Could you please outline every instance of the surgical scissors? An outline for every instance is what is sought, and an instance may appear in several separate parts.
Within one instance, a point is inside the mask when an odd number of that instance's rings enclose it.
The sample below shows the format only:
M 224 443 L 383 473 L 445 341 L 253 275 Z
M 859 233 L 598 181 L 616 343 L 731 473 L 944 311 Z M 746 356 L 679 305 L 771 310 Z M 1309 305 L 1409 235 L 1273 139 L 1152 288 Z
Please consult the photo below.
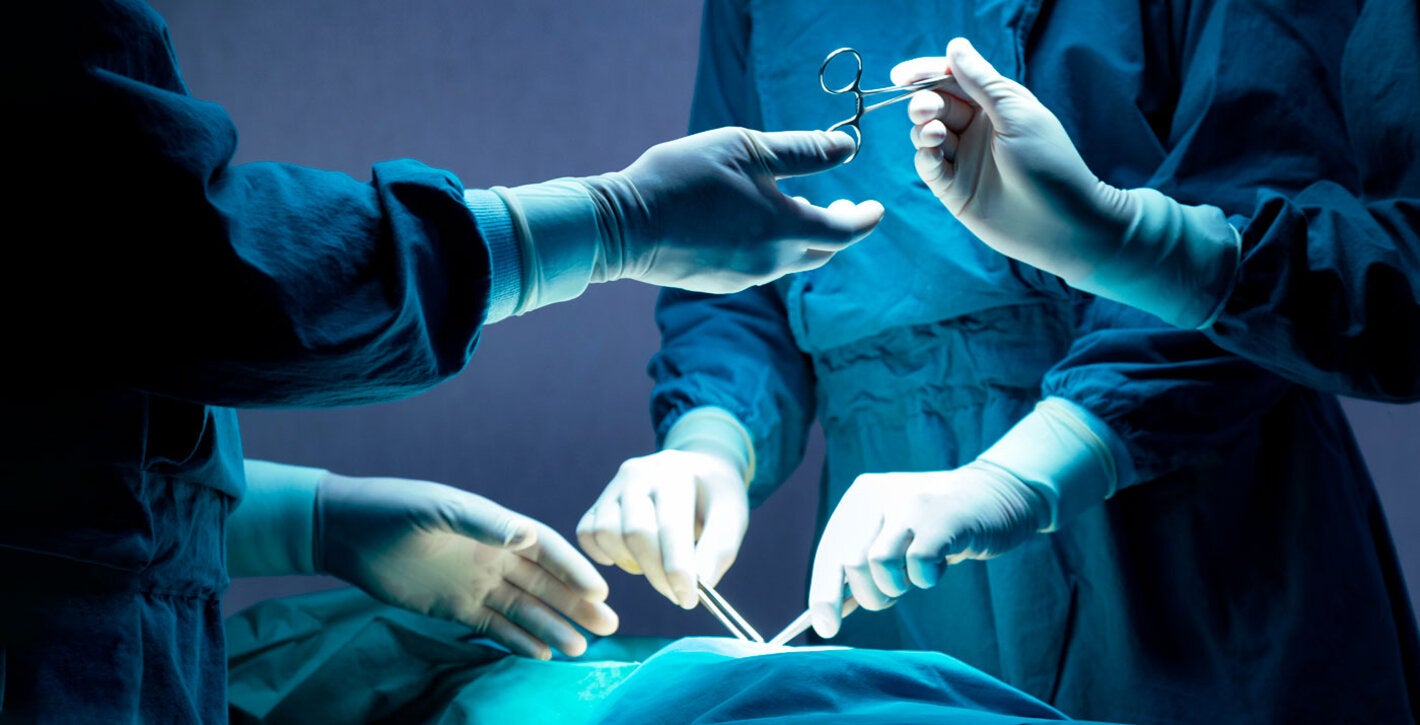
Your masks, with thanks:
M 851 129 L 855 144 L 854 152 L 843 163 L 853 160 L 861 148 L 863 138 L 860 123 L 863 116 L 872 111 L 908 99 L 917 92 L 941 86 L 952 77 L 948 73 L 923 79 L 912 83 L 869 89 L 862 88 L 861 81 L 863 66 L 861 55 L 852 47 L 842 47 L 830 53 L 823 62 L 819 70 L 820 85 L 825 92 L 834 95 L 853 94 L 856 106 L 855 112 L 852 116 L 829 127 L 828 131 L 843 130 L 847 132 Z M 839 87 L 830 87 L 825 76 L 831 62 L 840 55 L 850 56 L 856 65 L 851 82 Z M 897 92 L 902 95 L 865 106 L 865 96 Z
M 697 580 L 698 595 L 702 604 L 731 631 L 733 635 L 742 640 L 756 642 L 762 644 L 766 641 L 759 633 L 711 587 L 702 581 Z

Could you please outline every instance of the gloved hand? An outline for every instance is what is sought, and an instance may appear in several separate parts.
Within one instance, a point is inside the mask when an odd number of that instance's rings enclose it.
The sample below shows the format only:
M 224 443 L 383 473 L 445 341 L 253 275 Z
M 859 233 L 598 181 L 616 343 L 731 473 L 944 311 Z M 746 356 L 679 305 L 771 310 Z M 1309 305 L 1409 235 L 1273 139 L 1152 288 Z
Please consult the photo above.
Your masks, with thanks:
M 900 63 L 892 72 L 893 83 L 905 83 L 948 71 L 955 85 L 916 94 L 909 104 L 917 173 L 948 210 L 985 243 L 1004 254 L 1057 275 L 1076 288 L 1137 307 L 1188 329 L 1208 324 L 1231 287 L 1239 252 L 1239 236 L 1219 209 L 1209 206 L 1186 206 L 1148 188 L 1122 190 L 1102 182 L 1089 170 L 1057 118 L 1024 86 L 999 74 L 964 38 L 952 39 L 945 58 L 920 58 Z
M 697 605 L 696 577 L 715 587 L 734 561 L 748 525 L 747 477 L 752 466 L 746 435 L 731 414 L 715 409 L 698 409 L 686 413 L 666 437 L 666 447 L 658 453 L 626 460 L 596 502 L 586 511 L 576 530 L 581 548 L 595 561 L 604 565 L 614 564 L 631 574 L 644 574 L 652 586 L 665 597 L 687 610 Z
M 835 508 L 821 538 L 814 557 L 808 602 L 815 631 L 824 638 L 835 636 L 839 630 L 845 583 L 860 606 L 873 611 L 887 608 L 912 587 L 930 588 L 936 585 L 947 565 L 966 559 L 991 559 L 1023 542 L 1047 525 L 1051 516 L 1046 499 L 1006 470 L 988 463 L 976 461 L 955 470 L 930 472 L 863 474 L 856 479 Z
M 971 463 L 950 471 L 866 474 L 859 476 L 835 508 L 821 538 L 813 562 L 809 596 L 812 624 L 821 637 L 833 637 L 839 630 L 845 582 L 859 604 L 870 610 L 884 610 L 913 587 L 930 588 L 937 584 L 945 567 L 965 559 L 986 559 L 1002 554 L 1040 532 L 1049 532 L 1136 480 L 1126 444 L 1101 418 L 1067 399 L 1049 396 Z
M 589 283 L 628 279 L 710 293 L 730 293 L 825 264 L 833 255 L 869 234 L 885 212 L 876 200 L 855 204 L 842 199 L 824 208 L 782 193 L 775 182 L 781 178 L 820 172 L 836 167 L 853 152 L 853 141 L 846 133 L 813 131 L 762 132 L 732 127 L 703 132 L 653 146 L 623 171 L 592 177 L 559 179 L 511 188 L 493 187 L 507 206 L 521 244 L 521 297 L 514 314 L 579 296 Z
M 796 131 L 768 133 L 740 128 L 721 128 L 653 146 L 623 172 L 589 180 L 618 235 L 610 235 L 606 248 L 608 278 L 634 278 L 648 283 L 714 293 L 728 293 L 773 280 L 785 274 L 819 267 L 841 250 L 866 236 L 880 220 L 884 210 L 876 200 L 821 208 L 782 194 L 776 179 L 825 171 L 838 165 L 853 152 L 853 140 L 842 132 Z
M 328 473 L 319 483 L 315 498 L 315 529 L 313 559 L 315 568 L 350 582 L 381 601 L 424 614 L 460 622 L 529 657 L 550 659 L 549 645 L 573 657 L 586 652 L 586 639 L 568 623 L 568 619 L 601 636 L 613 633 L 619 624 L 616 614 L 604 603 L 608 585 L 587 560 L 551 528 L 519 515 L 487 499 L 450 486 L 421 481 L 389 478 L 350 478 Z

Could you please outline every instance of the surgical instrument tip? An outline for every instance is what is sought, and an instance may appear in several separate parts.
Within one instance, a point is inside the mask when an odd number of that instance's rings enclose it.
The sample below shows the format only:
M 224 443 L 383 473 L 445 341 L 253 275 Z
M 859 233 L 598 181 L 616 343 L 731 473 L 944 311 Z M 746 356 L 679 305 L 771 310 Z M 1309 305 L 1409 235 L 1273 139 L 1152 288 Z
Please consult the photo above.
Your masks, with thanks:
M 698 597 L 702 604 L 731 631 L 733 635 L 742 640 L 764 644 L 765 640 L 720 594 L 703 581 L 697 580 Z
M 774 646 L 783 646 L 810 628 L 811 624 L 811 610 L 805 610 L 781 631 L 769 640 L 768 644 Z M 858 602 L 850 595 L 844 602 L 840 617 L 845 617 L 859 607 Z

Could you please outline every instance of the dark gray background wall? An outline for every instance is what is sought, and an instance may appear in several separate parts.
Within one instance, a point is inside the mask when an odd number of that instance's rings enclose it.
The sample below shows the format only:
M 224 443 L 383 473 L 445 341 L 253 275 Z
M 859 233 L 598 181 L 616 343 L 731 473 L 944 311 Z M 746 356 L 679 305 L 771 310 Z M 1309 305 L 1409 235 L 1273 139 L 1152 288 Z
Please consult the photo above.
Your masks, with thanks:
M 224 104 L 235 120 L 240 134 L 238 161 L 277 160 L 337 170 L 365 180 L 376 161 L 408 156 L 453 171 L 470 187 L 509 185 L 620 169 L 650 145 L 684 134 L 695 69 L 700 0 L 556 0 L 387 2 L 380 0 L 155 0 L 154 6 L 167 18 L 185 76 L 194 95 Z M 248 456 L 325 467 L 347 474 L 422 478 L 466 487 L 544 521 L 572 539 L 576 522 L 626 457 L 651 452 L 646 361 L 659 344 L 651 313 L 655 290 L 637 282 L 595 286 L 583 298 L 489 327 L 471 366 L 457 378 L 411 400 L 331 411 L 248 411 L 241 415 Z M 778 495 L 754 513 L 740 560 L 722 585 L 723 592 L 762 630 L 776 630 L 802 609 L 821 446 L 816 434 L 804 465 Z M 1395 406 L 1344 400 L 1383 497 L 1414 599 L 1420 602 L 1420 406 Z M 683 612 L 658 596 L 639 578 L 604 568 L 626 634 L 723 634 L 717 622 L 703 611 Z M 269 597 L 334 586 L 324 577 L 237 580 L 227 598 L 228 613 Z

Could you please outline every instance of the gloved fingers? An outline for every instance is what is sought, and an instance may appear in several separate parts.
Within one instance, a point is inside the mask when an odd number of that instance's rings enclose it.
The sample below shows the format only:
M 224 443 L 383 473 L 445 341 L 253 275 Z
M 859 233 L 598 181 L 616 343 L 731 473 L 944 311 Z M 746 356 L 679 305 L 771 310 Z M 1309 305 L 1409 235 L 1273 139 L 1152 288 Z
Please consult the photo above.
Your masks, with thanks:
M 907 121 L 912 121 L 915 125 L 932 121 L 942 121 L 937 117 L 948 103 L 945 99 L 931 91 L 917 91 L 907 102 Z
M 657 520 L 656 504 L 648 490 L 627 490 L 621 499 L 622 521 L 621 540 L 650 585 L 659 593 L 674 602 L 677 598 L 666 577 L 661 555 L 659 526 Z
M 770 174 L 777 178 L 782 178 L 816 173 L 835 167 L 851 156 L 855 149 L 855 144 L 851 136 L 841 131 L 789 131 L 767 132 L 750 131 L 754 136 L 760 156 Z
M 928 123 L 915 125 L 911 128 L 909 135 L 915 149 L 939 147 L 946 137 L 946 129 L 939 122 L 929 121 Z
M 916 149 L 939 149 L 943 159 L 948 162 L 955 162 L 960 139 L 957 134 L 949 130 L 938 121 L 934 120 L 920 126 L 914 126 L 911 132 L 911 139 Z
M 862 607 L 871 611 L 878 611 L 889 607 L 895 599 L 879 588 L 872 575 L 867 557 L 866 548 L 860 555 L 843 567 L 845 579 L 849 590 Z
M 621 497 L 611 500 L 604 500 L 598 504 L 594 537 L 601 550 L 607 554 L 615 565 L 633 575 L 641 575 L 642 571 L 633 553 L 628 549 L 623 535 L 624 525 L 624 515 Z
M 485 605 L 504 618 L 510 623 L 537 640 L 572 656 L 576 656 L 585 652 L 587 644 L 585 638 L 545 602 L 506 581 L 503 586 L 496 587 L 486 596 Z
M 845 573 L 839 561 L 820 546 L 820 550 L 815 556 L 813 563 L 809 591 L 809 608 L 812 626 L 818 635 L 826 639 L 836 636 L 840 628 L 844 594 Z
M 1011 120 L 1003 111 L 1003 106 L 1015 98 L 1026 98 L 1034 100 L 1034 96 L 1020 84 L 1002 75 L 978 53 L 967 39 L 959 37 L 950 41 L 947 48 L 947 57 L 952 73 L 966 95 L 986 113 L 999 133 L 1009 134 L 1011 130 Z
M 563 582 L 577 595 L 592 601 L 604 601 L 608 594 L 608 585 L 592 563 L 578 553 L 577 549 L 555 531 L 545 525 L 539 525 L 537 545 L 515 552 L 518 556 L 536 562 L 550 574 Z
M 816 556 L 832 555 L 855 599 L 865 608 L 876 611 L 890 606 L 891 598 L 883 593 L 874 582 L 869 566 L 868 549 L 884 530 L 884 516 L 878 507 L 882 478 L 865 475 L 859 477 L 840 501 L 825 527 Z
M 812 249 L 839 251 L 864 238 L 876 227 L 883 217 L 885 210 L 881 203 L 874 200 L 869 200 L 854 204 L 850 203 L 826 208 L 811 205 L 795 204 L 800 228 L 798 233 L 790 236 L 805 240 Z
M 712 587 L 717 585 L 734 562 L 748 526 L 748 509 L 747 496 L 736 499 L 722 494 L 707 501 L 703 518 L 704 523 L 698 540 L 695 545 L 696 575 Z
M 951 545 L 942 541 L 939 537 L 916 536 L 906 551 L 906 566 L 909 581 L 916 587 L 924 589 L 935 587 L 940 580 L 948 564 L 945 556 Z
M 914 165 L 919 176 L 930 189 L 940 198 L 955 178 L 956 167 L 954 159 L 948 161 L 941 147 L 919 149 L 914 156 Z
M 911 587 L 906 569 L 906 554 L 913 541 L 913 530 L 904 525 L 891 525 L 885 525 L 869 547 L 867 553 L 868 572 L 872 581 L 878 590 L 888 597 L 895 598 L 904 595 Z
M 464 624 L 504 645 L 516 654 L 536 659 L 547 660 L 551 659 L 551 652 L 548 645 L 483 603 L 482 605 L 466 611 L 455 610 L 448 618 Z
M 536 523 L 490 500 L 453 487 L 439 485 L 441 496 L 433 501 L 436 517 L 449 530 L 468 537 L 487 545 L 510 549 L 519 549 L 536 543 Z
M 596 525 L 598 505 L 594 504 L 580 519 L 576 529 L 576 533 L 579 544 L 585 553 L 594 561 L 603 565 L 615 565 L 615 559 L 603 549 L 597 539 L 598 531 Z
M 519 589 L 544 603 L 560 615 L 599 635 L 608 635 L 615 632 L 619 624 L 618 615 L 603 601 L 596 601 L 585 598 L 551 573 L 531 561 L 522 560 L 506 574 L 506 580 Z
M 654 514 L 659 548 L 658 555 L 663 563 L 667 586 L 671 593 L 670 599 L 684 609 L 693 609 L 698 601 L 695 579 L 695 519 L 696 487 L 692 481 L 678 480 L 656 489 Z
M 891 81 L 895 85 L 904 85 L 947 73 L 948 69 L 947 58 L 943 56 L 923 56 L 900 62 L 891 69 L 890 74 Z
M 796 260 L 781 262 L 777 273 L 784 274 L 793 274 L 812 270 L 823 266 L 835 256 L 837 252 L 824 250 L 810 249 L 805 249 Z M 773 281 L 771 277 L 766 276 L 754 284 L 761 284 Z
M 909 101 L 907 109 L 909 120 L 916 126 L 932 121 L 937 121 L 958 132 L 966 128 L 972 117 L 972 111 L 965 103 L 950 96 L 931 91 L 921 91 L 914 94 Z

